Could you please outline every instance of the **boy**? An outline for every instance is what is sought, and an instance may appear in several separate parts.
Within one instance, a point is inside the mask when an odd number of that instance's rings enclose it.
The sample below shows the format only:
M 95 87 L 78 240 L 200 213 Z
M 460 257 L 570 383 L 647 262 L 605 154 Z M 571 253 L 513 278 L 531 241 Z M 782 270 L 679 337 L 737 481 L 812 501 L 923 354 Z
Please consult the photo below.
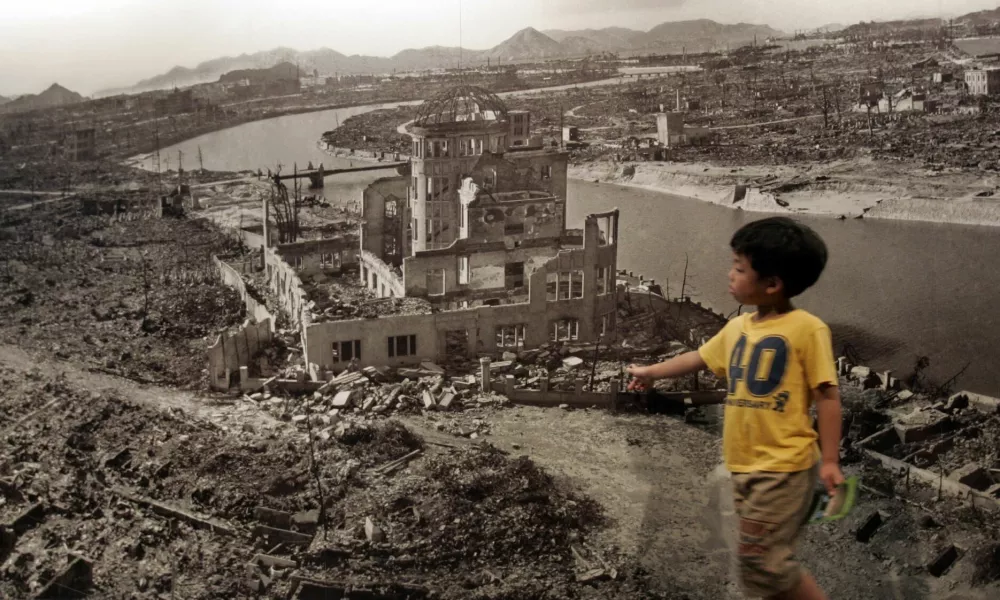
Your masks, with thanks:
M 787 218 L 777 217 L 749 223 L 736 232 L 730 243 L 734 256 L 729 276 L 729 291 L 740 304 L 757 306 L 757 313 L 740 315 L 701 348 L 652 366 L 628 368 L 637 385 L 648 387 L 657 379 L 683 376 L 707 368 L 728 381 L 722 450 L 727 468 L 732 473 L 734 502 L 740 522 L 738 559 L 743 586 L 748 594 L 762 598 L 817 600 L 826 599 L 813 577 L 800 566 L 794 558 L 795 545 L 802 526 L 806 523 L 817 475 L 832 496 L 844 478 L 838 463 L 841 432 L 841 408 L 830 330 L 819 318 L 792 306 L 791 300 L 816 283 L 827 262 L 827 248 L 818 235 L 806 226 Z M 817 436 L 808 413 L 811 402 L 817 406 L 821 452 L 817 448 Z

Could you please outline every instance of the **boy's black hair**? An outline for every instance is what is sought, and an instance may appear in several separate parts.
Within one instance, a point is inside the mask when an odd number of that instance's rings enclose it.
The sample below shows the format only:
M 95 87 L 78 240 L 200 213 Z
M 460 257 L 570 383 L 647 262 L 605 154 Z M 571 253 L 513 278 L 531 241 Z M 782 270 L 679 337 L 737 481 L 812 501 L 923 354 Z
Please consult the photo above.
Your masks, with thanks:
M 730 242 L 733 251 L 747 257 L 752 267 L 760 277 L 779 277 L 784 285 L 785 297 L 790 299 L 802 293 L 817 282 L 826 265 L 828 253 L 825 243 L 811 228 L 786 217 L 773 217 L 746 224 L 735 233 Z

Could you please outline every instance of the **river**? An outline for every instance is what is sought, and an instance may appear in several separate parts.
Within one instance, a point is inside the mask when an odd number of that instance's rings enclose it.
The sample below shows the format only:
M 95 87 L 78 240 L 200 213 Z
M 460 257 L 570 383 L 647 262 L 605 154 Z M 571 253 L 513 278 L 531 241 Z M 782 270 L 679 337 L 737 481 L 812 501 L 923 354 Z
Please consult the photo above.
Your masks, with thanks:
M 1000 371 L 992 367 L 991 356 L 1000 356 L 1000 325 L 996 317 L 1000 294 L 994 265 L 1000 255 L 1000 229 L 993 228 L 882 220 L 837 220 L 821 217 L 800 217 L 825 238 L 832 256 L 821 282 L 801 297 L 800 306 L 814 312 L 831 324 L 838 346 L 849 341 L 869 366 L 892 369 L 898 377 L 909 373 L 919 355 L 931 357 L 930 375 L 944 380 L 971 363 L 957 386 L 1000 397 Z M 579 227 L 585 214 L 621 208 L 619 266 L 668 284 L 675 295 L 680 289 L 686 253 L 689 257 L 687 293 L 719 311 L 729 313 L 737 307 L 726 293 L 730 235 L 743 223 L 765 216 L 733 210 L 695 200 L 644 190 L 571 180 L 569 188 L 569 227 Z M 290 115 L 246 124 L 195 138 L 164 150 L 162 155 L 175 157 L 180 149 L 189 165 L 201 148 L 206 169 L 235 171 L 271 167 L 280 162 L 288 172 L 293 164 L 322 163 L 328 168 L 349 165 L 352 161 L 332 158 L 316 147 L 320 135 L 351 116 L 391 104 Z M 387 170 L 330 177 L 323 192 L 330 201 L 342 204 L 359 200 L 361 190 L 372 180 L 388 175 Z

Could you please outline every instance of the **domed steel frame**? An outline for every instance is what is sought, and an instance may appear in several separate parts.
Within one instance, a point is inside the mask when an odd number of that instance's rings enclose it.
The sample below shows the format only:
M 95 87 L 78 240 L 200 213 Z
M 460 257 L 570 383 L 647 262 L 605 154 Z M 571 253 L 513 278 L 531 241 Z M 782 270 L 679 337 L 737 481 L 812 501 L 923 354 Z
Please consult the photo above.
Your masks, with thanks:
M 507 120 L 508 110 L 505 103 L 495 94 L 483 88 L 469 85 L 460 85 L 449 89 L 435 97 L 419 105 L 414 124 L 419 127 L 431 126 L 441 124 L 461 122 L 458 117 L 464 115 L 493 112 L 493 119 L 483 119 L 499 121 Z

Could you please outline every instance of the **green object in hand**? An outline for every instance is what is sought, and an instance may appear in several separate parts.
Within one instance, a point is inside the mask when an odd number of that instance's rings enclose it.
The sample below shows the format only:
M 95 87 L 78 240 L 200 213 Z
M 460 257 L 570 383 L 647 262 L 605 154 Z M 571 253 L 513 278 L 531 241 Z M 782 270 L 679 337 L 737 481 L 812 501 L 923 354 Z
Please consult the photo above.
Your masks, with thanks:
M 838 488 L 836 493 L 832 498 L 824 489 L 815 495 L 810 512 L 809 524 L 827 523 L 842 519 L 850 513 L 854 506 L 857 494 L 858 479 L 855 475 L 846 479 Z

